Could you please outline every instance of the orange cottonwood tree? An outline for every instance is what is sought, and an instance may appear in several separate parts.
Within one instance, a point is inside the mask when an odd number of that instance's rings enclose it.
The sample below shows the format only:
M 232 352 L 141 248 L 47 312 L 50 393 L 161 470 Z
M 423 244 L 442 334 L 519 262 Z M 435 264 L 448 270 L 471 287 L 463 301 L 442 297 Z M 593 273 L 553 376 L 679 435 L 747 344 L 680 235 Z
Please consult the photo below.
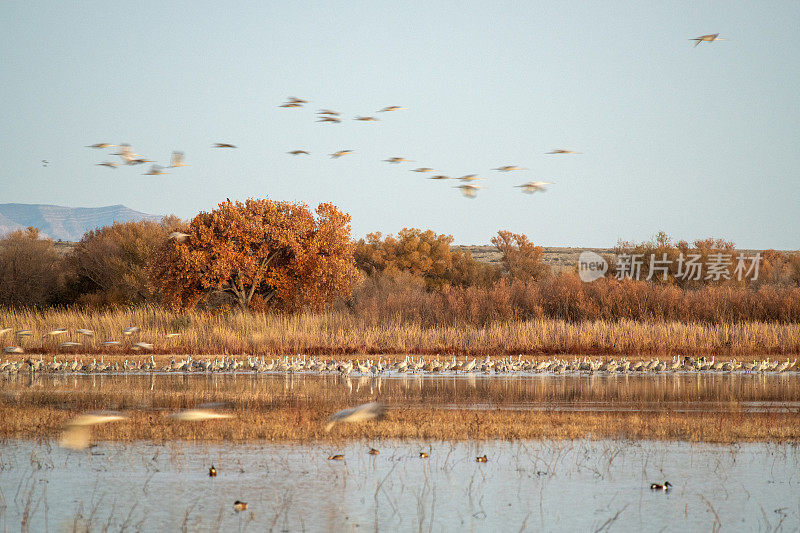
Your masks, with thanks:
M 338 295 L 349 295 L 356 272 L 350 235 L 350 216 L 325 203 L 319 205 L 314 216 L 305 204 L 265 199 L 248 199 L 244 203 L 227 201 L 211 212 L 200 212 L 185 231 L 190 236 L 181 241 L 169 240 L 161 249 L 151 268 L 153 281 L 163 292 L 167 303 L 173 307 L 184 310 L 192 308 L 202 299 L 212 294 L 222 292 L 230 295 L 242 310 L 274 308 L 291 311 L 303 308 L 320 309 Z
M 491 238 L 491 242 L 502 255 L 501 260 L 504 268 L 510 278 L 522 281 L 541 281 L 551 275 L 551 269 L 544 261 L 544 254 L 542 248 L 534 245 L 526 235 L 501 230 L 496 237 Z

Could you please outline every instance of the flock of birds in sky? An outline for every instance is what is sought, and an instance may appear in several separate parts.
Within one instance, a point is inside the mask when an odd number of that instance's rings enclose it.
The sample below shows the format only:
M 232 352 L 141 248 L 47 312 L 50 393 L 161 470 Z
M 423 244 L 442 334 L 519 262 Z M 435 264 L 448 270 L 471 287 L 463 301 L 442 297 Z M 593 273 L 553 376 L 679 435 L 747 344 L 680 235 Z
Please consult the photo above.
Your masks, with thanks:
M 110 161 L 102 161 L 96 165 L 115 169 L 121 165 L 129 166 L 152 163 L 150 170 L 142 175 L 163 175 L 168 173 L 165 169 L 189 166 L 184 160 L 184 152 L 173 150 L 170 164 L 166 167 L 158 164 L 154 161 L 134 152 L 130 144 L 123 143 L 118 145 L 102 142 L 86 146 L 97 149 L 118 148 L 119 150 L 112 154 L 120 157 L 122 162 Z M 418 167 L 411 171 L 424 174 L 432 174 L 428 179 L 437 180 L 457 179 L 462 183 L 456 186 L 465 197 L 474 198 L 482 187 L 474 182 L 484 180 L 477 174 L 470 174 L 455 178 L 442 174 L 438 174 L 433 167 Z M 553 183 L 546 181 L 530 181 L 517 186 L 522 192 L 530 194 L 546 190 L 546 186 Z M 328 109 L 323 109 L 317 112 L 318 118 L 317 122 L 328 123 L 342 123 L 341 113 Z M 290 97 L 279 108 L 302 108 L 309 101 L 296 97 Z M 529 169 L 515 165 L 504 165 L 490 170 L 502 172 L 521 171 Z M 404 157 L 394 156 L 383 160 L 394 165 L 414 161 Z M 342 149 L 328 155 L 335 159 L 354 153 L 353 149 Z M 580 152 L 563 149 L 555 149 L 546 153 L 552 155 L 575 154 Z M 401 106 L 393 105 L 379 109 L 379 114 L 406 109 Z M 359 116 L 354 117 L 355 121 L 369 122 L 380 121 L 376 116 Z M 310 151 L 303 149 L 295 149 L 286 153 L 294 156 L 301 155 L 311 155 Z M 230 143 L 216 142 L 212 147 L 235 149 L 236 145 Z
M 153 163 L 146 175 L 163 175 L 168 173 L 165 169 L 189 166 L 184 161 L 184 153 L 180 151 L 172 151 L 170 164 L 165 167 L 141 155 L 134 153 L 132 147 L 128 144 L 115 145 L 103 142 L 87 146 L 98 149 L 118 147 L 119 151 L 112 154 L 120 157 L 122 161 L 103 161 L 96 165 L 112 168 L 116 168 L 120 165 L 135 165 Z M 476 174 L 469 174 L 456 178 L 440 173 L 432 167 L 419 167 L 411 170 L 416 173 L 430 174 L 430 180 L 444 180 L 457 179 L 462 183 L 455 186 L 465 197 L 474 198 L 482 187 L 476 183 L 485 179 Z M 318 123 L 329 124 L 340 124 L 344 120 L 340 112 L 329 109 L 321 109 L 316 114 Z M 545 191 L 553 182 L 539 180 L 526 182 L 516 187 L 529 194 Z M 289 97 L 279 108 L 302 108 L 310 102 L 302 98 Z M 695 41 L 695 47 L 702 42 L 725 40 L 716 33 L 689 39 Z M 501 172 L 523 171 L 529 169 L 515 165 L 503 165 L 490 170 Z M 402 156 L 392 156 L 382 161 L 392 164 L 415 162 Z M 340 149 L 328 155 L 335 159 L 355 153 L 353 149 Z M 380 118 L 370 115 L 356 115 L 353 120 L 363 122 L 378 122 Z M 579 154 L 581 152 L 565 149 L 554 149 L 546 154 L 555 155 Z M 406 108 L 398 105 L 382 107 L 377 113 L 395 112 Z M 225 142 L 217 142 L 212 147 L 224 149 L 236 149 L 236 145 Z M 304 149 L 295 149 L 286 153 L 294 156 L 303 155 L 311 155 L 309 151 Z M 42 160 L 43 166 L 47 166 L 50 161 Z

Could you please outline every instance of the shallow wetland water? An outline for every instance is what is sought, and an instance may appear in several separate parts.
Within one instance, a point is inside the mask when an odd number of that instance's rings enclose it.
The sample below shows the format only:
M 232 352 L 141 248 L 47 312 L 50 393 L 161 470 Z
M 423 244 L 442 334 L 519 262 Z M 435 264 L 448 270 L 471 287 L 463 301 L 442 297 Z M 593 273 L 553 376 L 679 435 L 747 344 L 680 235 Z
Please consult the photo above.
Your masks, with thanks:
M 416 441 L 354 442 L 338 446 L 326 444 L 258 445 L 103 443 L 86 452 L 73 452 L 30 441 L 8 441 L 0 450 L 0 485 L 4 507 L 0 507 L 0 529 L 14 531 L 24 521 L 31 531 L 102 530 L 180 530 L 183 526 L 193 531 L 352 531 L 375 530 L 398 531 L 477 531 L 712 530 L 720 526 L 735 530 L 796 530 L 800 525 L 800 450 L 797 446 L 754 443 L 738 445 L 579 440 L 565 441 L 428 443 Z M 648 484 L 668 480 L 675 486 L 669 492 L 651 491 Z M 232 509 L 235 499 L 248 502 L 247 510 L 238 514 Z M 327 461 L 330 453 L 343 453 L 344 461 Z M 219 472 L 215 479 L 206 474 L 212 462 Z M 475 456 L 486 453 L 488 463 L 476 463 Z M 380 455 L 367 455 L 369 445 L 380 449 Z M 420 450 L 430 453 L 427 459 L 418 458 Z
M 643 417 L 699 412 L 709 416 L 758 416 L 794 420 L 800 408 L 799 375 L 744 374 L 594 375 L 495 375 L 352 377 L 306 374 L 155 374 L 127 375 L 22 375 L 0 382 L 0 407 L 11 413 L 32 405 L 54 419 L 41 425 L 41 436 L 9 437 L 0 442 L 0 531 L 155 531 L 365 531 L 520 531 L 764 530 L 793 531 L 800 529 L 800 447 L 796 441 L 727 443 L 589 438 L 565 439 L 381 439 L 381 423 L 363 425 L 370 433 L 346 433 L 346 426 L 299 441 L 274 442 L 204 438 L 204 431 L 230 424 L 247 425 L 251 416 L 270 417 L 275 413 L 324 411 L 316 418 L 308 417 L 301 423 L 318 427 L 332 410 L 373 400 L 386 402 L 390 419 L 421 420 L 435 412 L 474 413 L 479 422 L 498 412 L 562 412 L 576 416 L 629 416 L 639 410 Z M 133 424 L 133 420 L 98 427 L 96 445 L 82 452 L 58 448 L 54 422 L 88 409 L 115 408 L 133 417 L 150 412 L 163 424 L 167 413 L 207 401 L 225 402 L 234 419 L 207 423 L 176 439 L 150 441 L 104 433 Z M 672 482 L 669 492 L 650 490 L 650 483 Z M 235 500 L 247 501 L 247 510 L 238 513 L 232 508 Z M 345 455 L 342 461 L 327 460 L 333 454 Z M 367 455 L 370 446 L 379 449 L 379 455 Z M 219 476 L 207 476 L 212 463 Z M 487 463 L 474 460 L 485 453 Z

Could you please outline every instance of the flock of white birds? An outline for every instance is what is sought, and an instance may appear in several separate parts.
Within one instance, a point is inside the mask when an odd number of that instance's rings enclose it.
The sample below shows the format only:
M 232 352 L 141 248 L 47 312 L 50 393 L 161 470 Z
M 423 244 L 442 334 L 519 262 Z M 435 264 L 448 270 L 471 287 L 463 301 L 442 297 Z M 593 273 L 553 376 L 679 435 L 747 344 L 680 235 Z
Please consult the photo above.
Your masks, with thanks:
M 116 168 L 121 165 L 134 165 L 153 163 L 149 171 L 143 175 L 163 175 L 168 173 L 165 169 L 190 166 L 184 162 L 184 152 L 173 150 L 169 166 L 159 165 L 154 161 L 133 152 L 131 145 L 124 143 L 117 145 L 101 142 L 86 147 L 100 149 L 118 147 L 119 151 L 112 154 L 121 157 L 121 162 L 107 160 L 96 164 L 111 168 Z M 457 179 L 462 183 L 456 186 L 466 197 L 475 198 L 482 186 L 475 183 L 485 179 L 476 174 L 469 174 L 456 178 L 440 173 L 436 169 L 422 166 L 411 171 L 431 175 L 428 179 L 437 180 Z M 340 112 L 329 109 L 320 109 L 316 114 L 318 123 L 329 124 L 341 124 L 343 119 Z M 545 191 L 553 182 L 539 180 L 526 182 L 516 187 L 529 194 Z M 289 109 L 303 108 L 310 101 L 293 96 L 277 107 Z M 702 42 L 711 42 L 725 40 L 716 33 L 704 35 L 689 40 L 695 41 L 695 47 Z M 515 165 L 503 165 L 490 170 L 500 172 L 521 171 L 529 169 Z M 383 161 L 393 164 L 406 163 L 415 161 L 401 156 L 392 156 Z M 373 115 L 356 115 L 353 120 L 361 122 L 377 122 L 381 119 Z M 337 159 L 343 156 L 355 153 L 353 149 L 340 149 L 328 155 L 332 158 Z M 578 154 L 581 153 L 565 149 L 555 149 L 545 153 L 553 155 Z M 377 113 L 384 113 L 398 111 L 406 108 L 398 105 L 382 107 Z M 297 148 L 286 153 L 294 156 L 311 154 L 307 149 Z M 236 149 L 236 145 L 225 142 L 213 143 L 214 148 Z M 47 166 L 50 161 L 42 160 L 43 165 Z
M 522 355 L 494 359 L 487 355 L 484 359 L 435 356 L 426 359 L 422 356 L 415 358 L 409 355 L 393 358 L 338 360 L 331 358 L 320 359 L 303 355 L 274 358 L 254 357 L 219 356 L 205 359 L 188 356 L 158 365 L 153 356 L 141 361 L 125 361 L 121 363 L 105 363 L 102 355 L 99 363 L 94 356 L 90 362 L 84 362 L 83 356 L 75 355 L 67 356 L 60 361 L 58 355 L 53 356 L 52 362 L 45 361 L 41 355 L 37 358 L 30 357 L 23 361 L 6 360 L 0 363 L 0 373 L 131 373 L 146 372 L 179 373 L 206 372 L 297 373 L 302 372 L 368 376 L 407 374 L 457 374 L 461 373 L 506 374 L 518 373 L 531 374 L 545 373 L 552 374 L 578 373 L 635 374 L 673 372 L 786 372 L 795 369 L 797 361 L 767 359 L 742 362 L 736 359 L 720 360 L 713 358 L 674 357 L 663 360 L 657 357 L 648 359 L 615 358 L 605 361 L 599 358 L 584 357 L 539 359 L 524 359 Z
M 432 175 L 427 179 L 436 180 L 444 180 L 457 179 L 462 183 L 454 187 L 461 191 L 464 196 L 474 198 L 482 187 L 475 182 L 485 179 L 476 174 L 469 174 L 456 178 L 440 173 L 434 168 L 422 166 L 410 170 L 414 172 Z M 321 109 L 316 113 L 318 122 L 330 124 L 340 124 L 343 119 L 340 112 L 329 109 Z M 540 191 L 545 191 L 547 186 L 553 182 L 539 181 L 531 181 L 515 187 L 521 188 L 523 192 L 531 194 Z M 289 97 L 286 102 L 279 106 L 283 108 L 302 108 L 309 102 L 303 98 Z M 411 163 L 416 161 L 402 156 L 392 156 L 382 161 L 392 164 Z M 504 165 L 490 170 L 503 172 L 528 170 L 526 168 L 514 165 Z M 353 149 L 340 149 L 328 155 L 332 158 L 337 159 L 343 156 L 355 153 Z M 376 122 L 382 120 L 376 116 L 356 115 L 353 120 L 364 122 Z M 398 105 L 391 105 L 378 110 L 377 113 L 395 112 L 406 108 Z M 286 153 L 294 156 L 301 155 L 308 156 L 312 154 L 306 149 L 295 149 Z M 577 154 L 578 152 L 562 149 L 554 149 L 547 154 Z

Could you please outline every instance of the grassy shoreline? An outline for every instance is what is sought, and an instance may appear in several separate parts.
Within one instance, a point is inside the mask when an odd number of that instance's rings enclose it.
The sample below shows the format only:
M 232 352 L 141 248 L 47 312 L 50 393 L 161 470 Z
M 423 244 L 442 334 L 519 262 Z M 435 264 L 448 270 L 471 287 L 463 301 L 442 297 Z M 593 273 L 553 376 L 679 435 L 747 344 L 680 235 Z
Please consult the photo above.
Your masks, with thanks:
M 132 350 L 132 344 L 140 341 L 154 344 L 155 354 L 321 355 L 404 354 L 461 356 L 548 355 L 670 356 L 683 355 L 727 356 L 732 357 L 795 356 L 800 354 L 800 324 L 756 322 L 729 324 L 682 323 L 678 322 L 598 321 L 570 322 L 553 319 L 513 320 L 486 325 L 448 324 L 426 327 L 417 323 L 383 322 L 363 319 L 344 311 L 331 311 L 320 314 L 279 315 L 271 314 L 238 314 L 216 315 L 201 313 L 182 315 L 158 308 L 140 308 L 90 312 L 68 310 L 22 311 L 0 310 L 0 328 L 11 328 L 0 340 L 3 346 L 20 345 L 29 354 L 60 354 L 71 358 L 74 354 L 143 355 Z M 125 337 L 121 330 L 136 325 L 141 331 Z M 84 337 L 75 332 L 81 328 L 94 330 L 94 337 Z M 66 349 L 59 346 L 64 341 L 80 342 L 81 346 Z M 45 335 L 56 328 L 68 328 L 68 333 L 52 336 Z M 21 329 L 33 330 L 30 337 L 17 337 L 14 332 Z M 122 341 L 121 346 L 101 346 L 103 341 Z M 174 337 L 166 337 L 170 333 L 180 333 Z
M 589 413 L 512 411 L 508 410 L 480 411 L 469 410 L 403 409 L 391 410 L 384 421 L 363 424 L 339 424 L 329 434 L 324 431 L 325 417 L 312 410 L 299 408 L 282 408 L 267 411 L 240 413 L 232 420 L 177 424 L 169 420 L 165 412 L 125 411 L 126 420 L 94 427 L 93 441 L 149 441 L 162 443 L 172 441 L 245 443 L 250 442 L 333 442 L 382 439 L 465 440 L 498 440 L 541 439 L 569 440 L 582 438 L 681 441 L 720 443 L 747 442 L 800 442 L 800 413 L 687 413 L 665 412 L 653 413 L 619 412 Z M 3 406 L 0 410 L 0 438 L 57 439 L 65 424 L 78 413 L 47 407 L 19 407 Z
M 0 398 L 0 438 L 56 439 L 69 420 L 84 412 L 109 409 L 122 413 L 128 419 L 94 427 L 92 439 L 101 441 L 294 442 L 331 442 L 380 439 L 471 440 L 564 439 L 636 439 L 711 442 L 800 442 L 800 411 L 789 406 L 800 403 L 800 379 L 796 376 L 664 376 L 651 379 L 540 379 L 536 380 L 402 379 L 383 380 L 379 378 L 348 379 L 337 376 L 221 376 L 128 376 L 22 377 L 3 382 Z M 384 420 L 352 424 L 337 424 L 329 434 L 325 430 L 327 417 L 337 410 L 372 401 L 382 401 L 388 410 Z M 177 422 L 169 416 L 181 410 L 205 404 L 216 404 L 218 411 L 231 415 L 230 419 L 199 422 Z M 753 405 L 769 406 L 754 412 Z

